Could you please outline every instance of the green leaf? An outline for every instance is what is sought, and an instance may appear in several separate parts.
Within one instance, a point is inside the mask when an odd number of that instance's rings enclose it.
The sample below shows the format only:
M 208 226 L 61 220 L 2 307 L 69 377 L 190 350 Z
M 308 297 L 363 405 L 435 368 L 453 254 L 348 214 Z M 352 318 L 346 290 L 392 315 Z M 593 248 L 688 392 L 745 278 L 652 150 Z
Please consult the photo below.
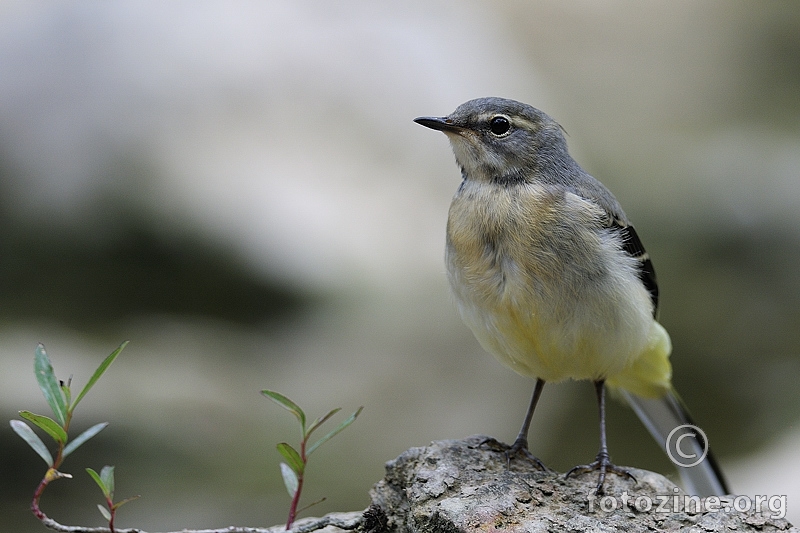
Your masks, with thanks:
M 282 442 L 277 445 L 277 449 L 288 462 L 289 466 L 299 475 L 303 473 L 305 465 L 299 453 L 290 445 L 288 443 Z
M 86 468 L 87 473 L 88 473 L 100 488 L 103 494 L 107 498 L 109 498 L 109 493 L 108 489 L 105 484 L 105 483 L 99 474 L 91 468 Z
M 310 425 L 305 434 L 306 438 L 310 436 L 312 433 L 314 431 L 326 421 L 335 414 L 339 412 L 342 408 L 337 408 L 332 410 L 322 417 L 318 418 Z
M 25 422 L 18 420 L 11 420 L 10 424 L 15 433 L 16 433 L 28 443 L 31 448 L 39 454 L 49 467 L 53 468 L 53 458 L 50 452 L 42 441 Z
M 307 450 L 306 456 L 308 456 L 315 451 L 318 447 L 332 438 L 351 424 L 352 424 L 363 409 L 363 406 L 358 408 L 358 410 L 340 424 L 333 430 L 318 441 Z
M 100 504 L 96 504 L 101 514 L 105 519 L 105 520 L 110 522 L 112 517 L 110 513 L 107 508 Z
M 115 488 L 114 471 L 114 466 L 109 466 L 107 465 L 102 468 L 100 473 L 100 477 L 106 487 L 109 499 L 113 500 L 113 496 Z
M 306 419 L 305 414 L 301 408 L 290 399 L 276 392 L 269 390 L 262 390 L 262 394 L 269 398 L 279 405 L 290 411 L 297 417 L 301 424 L 303 431 L 304 436 L 305 434 L 305 427 Z
M 112 509 L 116 510 L 123 505 L 130 502 L 140 498 L 140 494 L 135 496 L 129 497 L 114 504 L 113 503 Z
M 64 458 L 77 449 L 77 448 L 108 426 L 108 422 L 102 422 L 94 425 L 83 432 L 77 437 L 68 443 L 65 447 L 62 453 L 62 458 Z
M 326 501 L 326 497 L 322 497 L 322 498 L 306 505 L 301 508 L 297 509 L 296 514 L 298 515 L 311 507 Z
M 19 415 L 27 420 L 28 420 L 49 434 L 57 443 L 62 444 L 68 440 L 67 434 L 61 426 L 49 417 L 35 414 L 29 411 L 20 411 Z
M 285 463 L 281 462 L 280 466 L 284 484 L 290 496 L 290 497 L 294 498 L 296 492 L 298 488 L 299 484 L 298 478 L 294 471 L 290 466 Z
M 114 361 L 129 342 L 125 341 L 104 360 L 95 371 L 95 372 L 76 398 L 74 403 L 70 407 L 70 411 L 73 411 L 77 405 Z
M 66 423 L 66 404 L 49 359 L 46 353 L 44 345 L 40 343 L 37 346 L 35 353 L 35 362 L 34 366 L 36 378 L 40 388 L 48 404 L 51 408 L 55 416 L 56 421 L 63 427 Z

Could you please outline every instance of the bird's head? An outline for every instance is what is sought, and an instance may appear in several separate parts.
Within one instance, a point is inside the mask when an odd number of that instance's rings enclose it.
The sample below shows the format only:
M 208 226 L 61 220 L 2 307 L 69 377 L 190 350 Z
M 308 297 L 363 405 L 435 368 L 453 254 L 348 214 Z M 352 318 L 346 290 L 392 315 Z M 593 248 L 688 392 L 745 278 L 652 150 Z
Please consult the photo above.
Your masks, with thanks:
M 561 166 L 570 160 L 561 127 L 550 117 L 534 107 L 512 100 L 494 97 L 488 97 L 471 100 L 462 104 L 450 115 L 443 117 L 421 117 L 414 119 L 416 123 L 445 133 L 450 140 L 457 162 L 461 168 L 465 179 L 511 182 L 532 180 L 533 171 L 545 167 Z

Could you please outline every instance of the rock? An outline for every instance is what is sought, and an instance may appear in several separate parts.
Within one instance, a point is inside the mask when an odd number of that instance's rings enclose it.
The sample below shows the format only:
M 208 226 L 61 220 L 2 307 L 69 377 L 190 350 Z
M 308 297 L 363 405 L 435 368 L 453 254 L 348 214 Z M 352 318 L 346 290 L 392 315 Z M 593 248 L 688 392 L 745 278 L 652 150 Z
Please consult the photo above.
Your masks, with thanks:
M 582 532 L 601 532 L 624 531 L 633 533 L 659 531 L 725 532 L 772 531 L 800 532 L 780 515 L 785 514 L 786 502 L 774 500 L 770 509 L 765 502 L 758 510 L 748 497 L 700 498 L 687 496 L 678 486 L 659 474 L 628 467 L 637 482 L 612 474 L 607 475 L 603 494 L 594 494 L 598 473 L 583 474 L 566 478 L 562 473 L 540 471 L 530 460 L 517 457 L 509 463 L 504 452 L 506 447 L 485 436 L 474 436 L 463 440 L 436 441 L 425 447 L 411 448 L 386 465 L 386 476 L 371 489 L 372 505 L 365 511 L 359 530 L 365 533 L 417 532 L 424 533 L 447 533 L 502 530 L 513 532 L 563 531 Z

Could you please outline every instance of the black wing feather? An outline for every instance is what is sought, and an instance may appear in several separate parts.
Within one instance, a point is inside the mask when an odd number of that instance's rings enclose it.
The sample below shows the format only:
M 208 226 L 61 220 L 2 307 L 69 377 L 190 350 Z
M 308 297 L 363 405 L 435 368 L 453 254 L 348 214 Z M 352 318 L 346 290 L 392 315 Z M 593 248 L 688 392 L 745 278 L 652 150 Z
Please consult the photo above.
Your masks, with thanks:
M 617 219 L 612 221 L 612 226 L 618 229 L 623 241 L 623 249 L 630 255 L 639 261 L 638 275 L 651 296 L 651 300 L 653 304 L 653 315 L 656 316 L 658 308 L 659 298 L 659 292 L 654 267 L 646 251 L 633 226 L 625 223 Z

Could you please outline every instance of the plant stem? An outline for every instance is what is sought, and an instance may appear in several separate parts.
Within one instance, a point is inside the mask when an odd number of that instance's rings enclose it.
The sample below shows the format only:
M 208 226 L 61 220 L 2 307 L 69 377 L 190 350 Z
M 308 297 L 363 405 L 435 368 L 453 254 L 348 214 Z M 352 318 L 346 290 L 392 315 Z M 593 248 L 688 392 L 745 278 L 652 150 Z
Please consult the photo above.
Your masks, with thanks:
M 297 475 L 298 481 L 297 488 L 293 496 L 286 525 L 286 530 L 290 530 L 296 518 L 298 508 L 303 486 L 304 475 L 305 467 L 307 463 L 306 449 L 307 439 L 305 435 L 300 445 L 300 454 L 303 465 L 303 471 Z
M 61 473 L 54 467 L 50 467 L 40 482 L 35 491 L 31 505 L 31 510 L 38 519 L 42 520 L 47 518 L 44 512 L 40 509 L 39 505 L 40 499 L 46 487 L 53 481 L 65 477 L 71 477 L 70 475 Z
M 49 482 L 47 473 L 42 479 L 36 489 L 34 493 L 33 499 L 31 503 L 31 509 L 35 516 L 40 520 L 44 520 L 46 517 L 45 513 L 40 509 L 39 504 L 40 499 L 43 492 Z
M 32 513 L 41 521 L 47 519 L 46 514 L 40 508 L 39 503 L 42 495 L 46 487 L 53 481 L 62 477 L 72 477 L 62 473 L 57 470 L 63 461 L 63 451 L 66 443 L 59 443 L 56 457 L 53 462 L 53 466 L 49 468 L 44 476 L 35 490 L 31 506 Z M 64 430 L 67 431 L 70 423 L 72 413 L 68 410 L 64 426 Z
M 298 479 L 298 486 L 294 496 L 291 503 L 289 514 L 287 521 L 286 530 L 290 530 L 293 523 L 295 521 L 298 507 L 303 484 L 303 476 L 299 474 Z

